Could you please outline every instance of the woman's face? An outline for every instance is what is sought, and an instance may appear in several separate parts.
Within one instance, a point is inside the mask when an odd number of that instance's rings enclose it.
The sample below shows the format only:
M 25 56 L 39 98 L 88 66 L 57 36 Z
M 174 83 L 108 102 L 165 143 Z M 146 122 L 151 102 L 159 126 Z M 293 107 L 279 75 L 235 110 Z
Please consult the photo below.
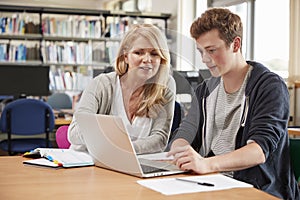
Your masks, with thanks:
M 153 48 L 153 47 L 149 41 L 142 37 L 139 37 L 133 42 L 132 47 L 125 55 L 125 61 L 128 65 L 128 72 L 133 74 L 135 78 L 145 81 L 149 79 L 154 76 L 158 71 L 161 62 L 161 58 L 157 50 Z

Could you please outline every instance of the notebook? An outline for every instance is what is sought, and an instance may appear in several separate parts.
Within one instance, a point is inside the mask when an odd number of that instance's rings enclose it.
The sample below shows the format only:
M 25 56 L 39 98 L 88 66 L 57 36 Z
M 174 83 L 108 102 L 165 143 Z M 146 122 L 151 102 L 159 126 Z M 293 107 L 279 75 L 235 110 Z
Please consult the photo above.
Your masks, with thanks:
M 104 168 L 124 173 L 139 177 L 150 177 L 184 173 L 183 171 L 169 161 L 164 160 L 160 161 L 149 159 L 144 156 L 139 157 L 136 153 L 128 133 L 125 128 L 121 118 L 116 116 L 85 113 L 76 113 L 75 116 L 81 132 L 85 141 L 89 153 L 93 159 L 95 166 Z
M 24 153 L 22 157 L 35 158 L 37 159 L 28 160 L 24 160 L 23 163 L 26 164 L 33 165 L 37 165 L 49 167 L 57 167 L 55 168 L 61 167 L 68 168 L 75 167 L 79 167 L 90 166 L 94 165 L 93 160 L 89 154 L 85 152 L 76 151 L 71 149 L 48 148 L 37 148 L 29 152 Z

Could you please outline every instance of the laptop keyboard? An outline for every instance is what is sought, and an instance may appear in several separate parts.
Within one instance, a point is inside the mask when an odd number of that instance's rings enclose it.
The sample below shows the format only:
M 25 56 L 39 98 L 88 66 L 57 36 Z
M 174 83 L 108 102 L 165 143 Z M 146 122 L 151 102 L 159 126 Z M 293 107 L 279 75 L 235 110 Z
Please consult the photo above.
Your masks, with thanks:
M 147 174 L 148 173 L 160 172 L 164 171 L 168 171 L 168 170 L 160 168 L 158 168 L 146 165 L 141 165 L 141 166 L 143 173 Z

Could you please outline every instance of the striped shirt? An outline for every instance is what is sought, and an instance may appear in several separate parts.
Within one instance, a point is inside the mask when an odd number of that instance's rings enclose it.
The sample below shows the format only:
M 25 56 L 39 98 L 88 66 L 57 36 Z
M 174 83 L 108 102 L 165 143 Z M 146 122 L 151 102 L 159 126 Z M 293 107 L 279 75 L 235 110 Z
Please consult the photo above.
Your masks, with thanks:
M 223 79 L 221 78 L 220 86 L 218 89 L 216 102 L 215 113 L 213 120 L 213 130 L 211 130 L 212 135 L 210 144 L 210 150 L 216 155 L 220 155 L 234 151 L 235 147 L 236 135 L 240 126 L 240 121 L 242 116 L 242 112 L 245 95 L 245 88 L 252 68 L 251 65 L 246 75 L 242 85 L 239 90 L 233 93 L 226 93 L 224 86 Z

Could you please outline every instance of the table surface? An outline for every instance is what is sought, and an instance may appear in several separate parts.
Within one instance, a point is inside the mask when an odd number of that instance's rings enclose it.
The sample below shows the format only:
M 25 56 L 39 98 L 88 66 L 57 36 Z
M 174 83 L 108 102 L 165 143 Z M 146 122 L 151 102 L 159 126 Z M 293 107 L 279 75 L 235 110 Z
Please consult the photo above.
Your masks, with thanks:
M 73 118 L 56 118 L 55 121 L 55 125 L 58 126 L 65 125 L 69 125 L 71 123 L 72 119 Z
M 300 128 L 288 128 L 288 132 L 290 136 L 300 136 Z
M 243 188 L 209 192 L 204 192 L 167 196 L 139 185 L 137 182 L 140 178 L 108 170 L 93 166 L 67 169 L 58 169 L 43 167 L 23 165 L 22 161 L 26 159 L 20 156 L 0 156 L 0 199 L 7 200 L 18 199 L 62 199 L 66 200 L 70 199 L 74 200 L 78 199 L 82 200 L 87 199 L 120 199 L 124 200 L 129 199 L 141 200 L 170 199 L 178 200 L 187 199 L 191 200 L 196 199 L 228 199 L 232 200 L 237 199 L 249 200 L 258 199 L 267 199 L 272 200 L 277 198 L 254 188 Z M 176 175 L 177 177 L 186 175 Z
M 55 121 L 55 125 L 58 126 L 64 125 L 68 125 L 70 124 L 72 120 L 72 116 L 74 112 L 74 110 L 70 109 L 62 109 L 60 110 L 53 110 L 54 113 L 56 117 Z M 64 114 L 64 117 L 58 117 L 59 112 Z

